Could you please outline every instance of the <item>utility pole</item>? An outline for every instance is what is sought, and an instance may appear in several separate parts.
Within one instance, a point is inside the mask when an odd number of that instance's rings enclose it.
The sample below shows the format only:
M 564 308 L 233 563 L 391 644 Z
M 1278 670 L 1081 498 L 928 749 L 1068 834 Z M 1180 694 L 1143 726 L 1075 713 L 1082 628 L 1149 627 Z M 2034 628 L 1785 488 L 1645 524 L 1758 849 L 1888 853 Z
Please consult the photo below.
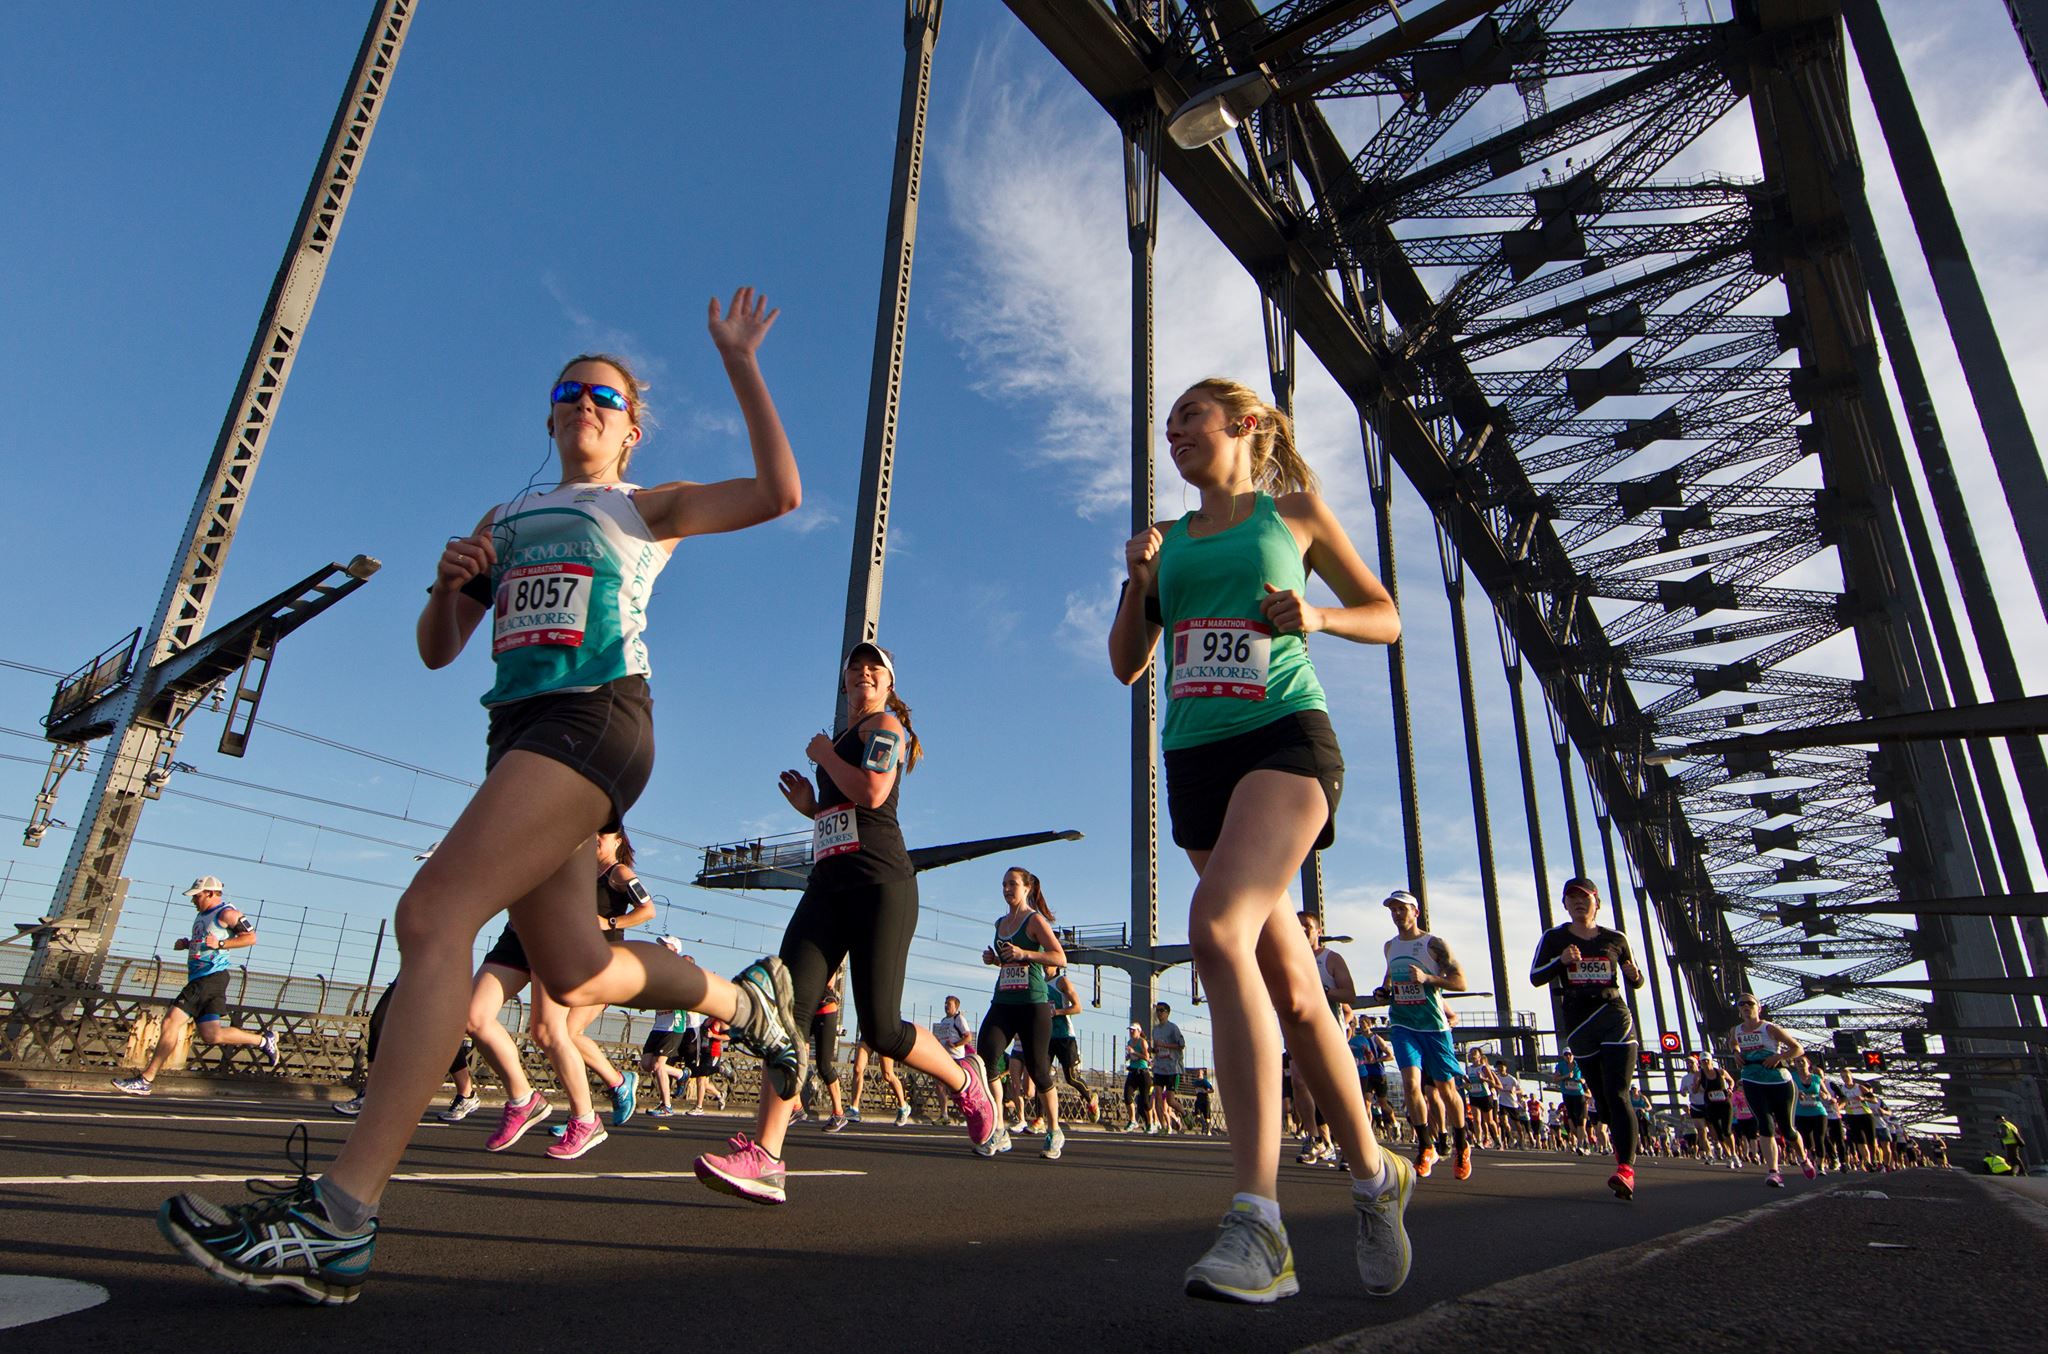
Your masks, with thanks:
M 1131 533 L 1134 537 L 1150 529 L 1156 520 L 1155 464 L 1153 448 L 1155 267 L 1160 177 L 1159 154 L 1164 122 L 1155 102 L 1145 104 L 1125 122 L 1123 139 L 1127 237 L 1131 266 Z M 1158 802 L 1158 667 L 1148 667 L 1130 687 L 1130 943 L 1146 961 L 1130 967 L 1130 1019 L 1149 1028 L 1161 970 L 1148 961 L 1158 941 L 1159 821 Z
M 916 241 L 919 192 L 933 58 L 944 0 L 906 0 L 903 36 L 906 49 L 891 200 L 873 360 L 841 656 L 862 642 L 873 642 L 878 634 L 913 259 Z M 835 678 L 835 728 L 845 721 L 846 701 L 843 685 Z

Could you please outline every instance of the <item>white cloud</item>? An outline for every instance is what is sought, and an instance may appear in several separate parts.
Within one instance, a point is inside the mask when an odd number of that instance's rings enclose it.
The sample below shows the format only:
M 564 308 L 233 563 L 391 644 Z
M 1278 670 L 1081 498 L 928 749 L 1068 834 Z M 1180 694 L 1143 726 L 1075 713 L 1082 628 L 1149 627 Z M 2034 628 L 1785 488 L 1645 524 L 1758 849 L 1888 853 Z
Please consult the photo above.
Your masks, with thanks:
M 1107 574 L 1104 585 L 1098 589 L 1069 591 L 1066 595 L 1062 618 L 1055 632 L 1056 639 L 1075 659 L 1091 666 L 1106 662 L 1107 637 L 1118 603 L 1123 571 L 1115 570 Z
M 803 535 L 809 535 L 837 524 L 843 519 L 836 504 L 809 493 L 800 507 L 776 521 L 779 528 Z

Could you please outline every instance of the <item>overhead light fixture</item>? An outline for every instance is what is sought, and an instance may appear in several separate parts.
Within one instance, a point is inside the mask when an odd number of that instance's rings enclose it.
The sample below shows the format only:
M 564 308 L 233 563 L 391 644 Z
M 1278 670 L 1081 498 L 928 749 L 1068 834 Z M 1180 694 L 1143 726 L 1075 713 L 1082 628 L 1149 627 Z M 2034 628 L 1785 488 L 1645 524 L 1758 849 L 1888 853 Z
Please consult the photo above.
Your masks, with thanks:
M 1503 0 L 1441 0 L 1434 7 L 1409 19 L 1393 8 L 1394 25 L 1359 46 L 1342 52 L 1290 77 L 1282 102 L 1303 101 L 1343 80 L 1407 52 L 1495 9 Z M 1281 93 L 1273 79 L 1260 69 L 1203 88 L 1176 109 L 1168 120 L 1167 133 L 1179 148 L 1190 151 L 1211 143 L 1237 128 L 1248 114 Z M 1264 51 L 1271 56 L 1294 44 L 1269 45 Z
M 1273 83 L 1264 72 L 1256 70 L 1221 81 L 1197 92 L 1172 113 L 1167 124 L 1168 135 L 1180 149 L 1191 150 L 1211 144 L 1237 128 L 1249 114 L 1268 101 L 1276 91 Z
M 359 580 L 367 580 L 381 569 L 381 561 L 365 554 L 357 554 L 344 569 L 348 575 Z

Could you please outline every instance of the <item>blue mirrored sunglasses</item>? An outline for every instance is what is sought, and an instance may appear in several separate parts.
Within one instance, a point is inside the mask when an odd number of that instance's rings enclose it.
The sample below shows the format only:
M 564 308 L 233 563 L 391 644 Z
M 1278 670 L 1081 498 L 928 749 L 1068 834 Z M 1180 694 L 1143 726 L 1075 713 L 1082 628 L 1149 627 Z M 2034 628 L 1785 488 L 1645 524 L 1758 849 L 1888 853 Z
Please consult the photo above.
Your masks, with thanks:
M 628 398 L 624 393 L 610 386 L 565 380 L 558 383 L 552 390 L 551 402 L 555 404 L 574 404 L 587 392 L 595 403 L 601 407 L 622 412 L 629 411 Z

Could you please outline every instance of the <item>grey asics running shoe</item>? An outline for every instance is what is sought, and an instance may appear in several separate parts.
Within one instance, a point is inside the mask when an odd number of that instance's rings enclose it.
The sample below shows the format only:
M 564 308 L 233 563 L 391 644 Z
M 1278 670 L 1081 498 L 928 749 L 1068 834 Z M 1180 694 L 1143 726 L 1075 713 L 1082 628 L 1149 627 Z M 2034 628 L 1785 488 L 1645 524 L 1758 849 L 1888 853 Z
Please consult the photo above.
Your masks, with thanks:
M 1290 1246 L 1283 1230 L 1265 1223 L 1255 1208 L 1243 1203 L 1233 1203 L 1232 1209 L 1223 1216 L 1213 1246 L 1186 1273 L 1185 1290 L 1188 1295 L 1207 1299 L 1257 1304 L 1271 1303 L 1299 1292 Z
M 358 1231 L 345 1231 L 328 1215 L 319 1185 L 306 1174 L 306 1129 L 296 1126 L 289 1147 L 300 1173 L 295 1183 L 284 1187 L 249 1181 L 257 1201 L 222 1206 L 190 1193 L 168 1199 L 156 1214 L 159 1231 L 192 1263 L 223 1280 L 250 1290 L 280 1292 L 310 1304 L 337 1305 L 354 1302 L 369 1270 L 378 1226 L 373 1216 Z
M 746 967 L 733 981 L 748 991 L 750 998 L 749 1017 L 744 1025 L 734 1024 L 732 1033 L 745 1048 L 759 1056 L 777 1094 L 784 1099 L 796 1098 L 799 1068 L 794 1036 L 796 1024 L 792 1006 L 792 988 L 787 968 L 778 956 L 767 956 Z
M 1359 1274 L 1369 1294 L 1378 1297 L 1392 1296 L 1406 1283 L 1411 1265 L 1411 1248 L 1403 1217 L 1414 1190 L 1416 1175 L 1413 1165 L 1392 1151 L 1381 1151 L 1391 1178 L 1386 1190 L 1376 1197 L 1362 1196 L 1354 1187 L 1353 1202 L 1359 1218 L 1356 1251 Z

